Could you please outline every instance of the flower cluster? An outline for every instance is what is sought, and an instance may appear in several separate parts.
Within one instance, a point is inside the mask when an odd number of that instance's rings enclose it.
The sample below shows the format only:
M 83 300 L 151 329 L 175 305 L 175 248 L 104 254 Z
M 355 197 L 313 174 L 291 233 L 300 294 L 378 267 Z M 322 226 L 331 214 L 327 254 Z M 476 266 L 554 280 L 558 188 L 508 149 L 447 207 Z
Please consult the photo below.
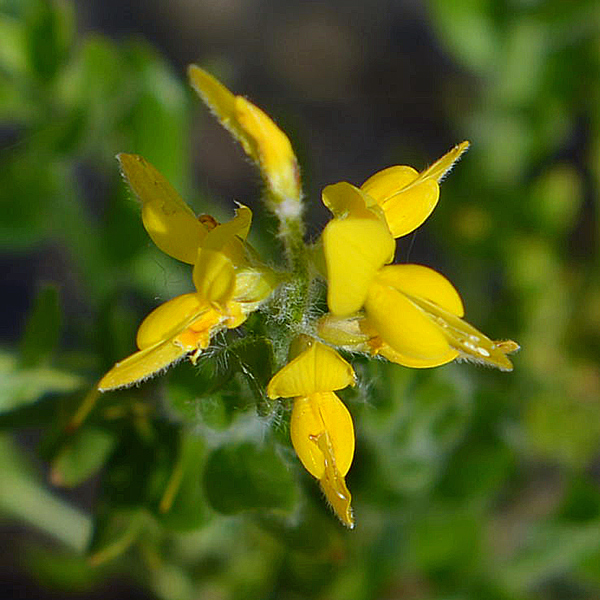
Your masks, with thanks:
M 404 366 L 418 368 L 438 366 L 457 359 L 469 359 L 508 371 L 513 368 L 507 355 L 519 348 L 513 341 L 493 341 L 464 321 L 462 300 L 452 284 L 440 274 L 422 265 L 394 264 L 395 239 L 413 231 L 425 221 L 438 203 L 440 182 L 469 145 L 463 141 L 421 174 L 409 166 L 394 166 L 376 173 L 359 188 L 345 181 L 325 187 L 321 198 L 333 215 L 318 240 L 308 247 L 304 239 L 302 192 L 297 161 L 288 138 L 263 111 L 241 96 L 235 96 L 211 75 L 194 65 L 188 70 L 192 86 L 223 125 L 238 140 L 249 157 L 256 163 L 264 180 L 267 205 L 279 220 L 279 237 L 284 245 L 286 261 L 277 271 L 262 260 L 247 241 L 252 215 L 248 208 L 239 204 L 234 217 L 222 225 L 206 214 L 197 217 L 162 175 L 140 155 L 119 154 L 122 173 L 141 203 L 143 224 L 152 240 L 165 253 L 192 266 L 194 292 L 175 297 L 149 313 L 137 332 L 138 351 L 114 366 L 98 383 L 102 392 L 141 382 L 187 356 L 194 364 L 217 332 L 241 327 L 250 313 L 260 308 L 280 316 L 281 335 L 287 349 L 287 362 L 272 376 L 266 391 L 270 399 L 293 399 L 290 427 L 292 445 L 306 470 L 317 479 L 332 509 L 346 526 L 354 527 L 350 495 L 345 480 L 354 455 L 354 426 L 349 412 L 335 392 L 356 383 L 354 369 L 336 350 L 380 356 Z M 313 291 L 323 279 L 327 285 L 327 313 L 318 312 L 319 298 Z

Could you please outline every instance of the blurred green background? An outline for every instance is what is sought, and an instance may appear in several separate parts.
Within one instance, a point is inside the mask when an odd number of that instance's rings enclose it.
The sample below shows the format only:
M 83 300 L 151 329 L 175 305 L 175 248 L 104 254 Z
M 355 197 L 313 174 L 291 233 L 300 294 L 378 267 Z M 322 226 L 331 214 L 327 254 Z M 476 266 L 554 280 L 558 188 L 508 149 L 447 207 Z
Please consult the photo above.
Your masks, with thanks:
M 0 368 L 0 582 L 3 598 L 282 599 L 373 600 L 594 599 L 600 596 L 600 263 L 599 247 L 600 115 L 600 6 L 596 0 L 359 0 L 313 2 L 264 0 L 82 1 L 0 0 L 0 278 L 2 289 Z M 240 151 L 187 88 L 184 66 L 196 61 L 270 113 L 290 135 L 302 165 L 313 240 L 327 218 L 320 204 L 320 188 L 343 179 L 357 184 L 391 163 L 425 167 L 460 140 L 469 139 L 473 147 L 443 184 L 440 204 L 426 225 L 400 243 L 397 260 L 424 263 L 446 274 L 464 295 L 468 320 L 494 338 L 513 338 L 522 345 L 513 374 L 499 373 L 463 363 L 421 372 L 359 359 L 361 387 L 342 394 L 355 420 L 358 450 L 349 478 L 358 528 L 346 532 L 325 506 L 315 482 L 302 469 L 289 444 L 286 407 L 265 405 L 261 391 L 273 368 L 260 338 L 227 349 L 221 345 L 197 370 L 186 364 L 140 387 L 96 398 L 90 390 L 109 366 L 132 351 L 137 323 L 158 303 L 189 289 L 189 273 L 152 246 L 141 225 L 138 206 L 120 179 L 114 154 L 134 151 L 153 161 L 198 211 L 224 215 L 235 199 L 257 210 L 252 242 L 264 251 L 272 247 L 273 226 L 261 211 L 259 179 Z

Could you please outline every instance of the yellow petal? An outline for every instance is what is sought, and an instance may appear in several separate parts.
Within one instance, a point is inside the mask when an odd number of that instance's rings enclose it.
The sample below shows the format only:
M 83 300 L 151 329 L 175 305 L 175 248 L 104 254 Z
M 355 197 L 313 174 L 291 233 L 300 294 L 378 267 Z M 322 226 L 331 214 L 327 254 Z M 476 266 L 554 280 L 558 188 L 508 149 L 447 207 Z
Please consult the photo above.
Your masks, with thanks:
M 323 193 L 323 201 L 336 216 L 326 226 L 322 235 L 323 250 L 327 268 L 328 290 L 328 305 L 331 312 L 338 316 L 347 316 L 359 310 L 364 303 L 370 283 L 379 269 L 393 258 L 395 245 L 384 218 L 378 212 L 367 208 L 368 197 L 357 188 L 345 182 L 325 187 Z
M 290 362 L 273 376 L 267 387 L 268 398 L 307 396 L 314 393 L 334 391 L 354 384 L 355 380 L 354 372 L 350 364 L 346 361 L 334 350 L 318 342 L 314 342 L 310 347 Z
M 166 339 L 170 339 L 180 331 L 183 325 L 187 325 L 191 317 L 197 317 L 210 310 L 209 306 L 198 297 L 194 292 L 176 297 L 162 304 L 152 311 L 144 320 L 138 329 L 136 342 L 139 349 L 143 349 L 154 345 Z
M 223 306 L 233 298 L 236 284 L 235 273 L 235 267 L 244 260 L 244 251 L 243 240 L 247 236 L 251 222 L 252 214 L 249 208 L 240 205 L 234 218 L 228 222 L 214 227 L 206 236 L 199 251 L 193 273 L 193 279 L 199 296 L 208 302 Z
M 464 141 L 455 146 L 447 153 L 439 159 L 432 165 L 421 173 L 419 178 L 421 179 L 432 178 L 439 182 L 446 176 L 462 155 L 468 149 L 470 145 L 468 141 Z
M 355 523 L 351 503 L 351 495 L 346 485 L 344 477 L 337 467 L 334 451 L 329 436 L 327 432 L 324 432 L 315 437 L 311 437 L 311 442 L 312 440 L 323 454 L 325 467 L 323 476 L 320 480 L 320 485 L 322 490 L 335 513 L 344 525 L 353 530 Z
M 401 165 L 397 165 L 379 171 L 364 182 L 360 189 L 371 196 L 380 206 L 401 190 L 416 180 L 419 175 L 418 171 L 409 166 Z
M 206 240 L 205 247 L 219 248 L 224 246 L 227 241 L 235 238 L 246 239 L 252 222 L 252 211 L 246 205 L 238 204 L 236 209 L 234 218 L 227 222 L 216 226 L 211 230 L 209 235 Z
M 248 310 L 248 306 L 235 301 L 232 301 L 227 304 L 223 313 L 222 313 L 225 317 L 224 325 L 229 329 L 234 329 L 240 326 L 247 318 L 247 314 L 253 310 Z
M 349 318 L 337 317 L 329 312 L 317 321 L 317 332 L 320 338 L 333 345 L 354 348 L 360 351 L 365 349 L 365 345 L 369 340 L 370 336 L 361 330 L 361 322 L 365 317 L 356 316 Z
M 353 520 L 350 506 L 351 498 L 344 480 L 353 460 L 355 443 L 353 423 L 349 412 L 345 406 L 333 392 L 314 394 L 308 397 L 300 397 L 295 400 L 290 425 L 290 434 L 293 446 L 304 467 L 315 477 L 320 480 L 322 489 L 337 515 L 347 526 L 353 527 Z
M 439 197 L 439 183 L 469 146 L 469 142 L 462 142 L 420 174 L 411 167 L 398 165 L 382 170 L 371 177 L 361 186 L 362 190 L 372 196 L 384 212 L 391 232 L 396 239 L 411 232 L 421 225 L 429 216 L 437 204 Z
M 276 201 L 290 200 L 299 206 L 301 194 L 297 161 L 288 138 L 278 126 L 260 109 L 242 97 L 233 94 L 214 77 L 195 65 L 191 65 L 188 70 L 192 86 L 221 122 L 242 145 L 245 151 L 258 165 L 268 186 Z
M 290 434 L 294 448 L 303 465 L 317 480 L 323 477 L 325 468 L 323 452 L 309 439 L 327 431 L 333 449 L 333 453 L 337 467 L 342 476 L 346 475 L 350 468 L 353 458 L 355 445 L 353 424 L 351 416 L 348 410 L 334 392 L 313 393 L 310 397 L 300 397 L 295 400 L 290 423 Z
M 162 371 L 187 355 L 188 350 L 176 345 L 170 340 L 166 340 L 137 352 L 120 362 L 116 363 L 112 369 L 102 378 L 98 385 L 98 389 L 103 392 L 129 386 L 143 381 Z
M 447 352 L 443 355 L 430 359 L 420 359 L 413 356 L 406 355 L 396 351 L 386 344 L 382 343 L 378 350 L 374 354 L 382 356 L 388 360 L 406 367 L 413 368 L 431 368 L 443 365 L 453 361 L 460 356 L 459 352 L 448 346 Z
M 190 264 L 194 264 L 198 249 L 207 232 L 205 227 L 200 223 L 193 212 L 164 177 L 150 163 L 140 156 L 122 153 L 117 156 L 123 175 L 136 195 L 142 203 L 142 217 L 144 226 L 154 243 L 165 253 L 177 259 Z
M 410 360 L 431 362 L 444 361 L 448 354 L 450 346 L 441 327 L 402 293 L 394 288 L 381 282 L 378 277 L 370 287 L 365 306 L 365 310 L 369 326 L 378 333 L 382 340 L 391 347 L 394 351 Z
M 276 287 L 278 280 L 277 276 L 272 270 L 266 267 L 247 268 L 236 272 L 236 284 L 234 294 L 235 301 L 247 304 L 260 303 L 268 297 Z
M 227 255 L 219 251 L 202 248 L 198 255 L 198 259 L 193 271 L 193 280 L 198 294 L 202 299 L 211 304 L 217 305 L 222 307 L 233 298 L 235 287 L 235 270 L 232 262 Z
M 403 236 L 413 231 L 423 223 L 430 215 L 436 206 L 439 196 L 439 186 L 435 179 L 428 178 L 417 182 L 418 174 L 414 169 L 406 166 L 394 166 L 379 172 L 367 180 L 360 188 L 374 198 L 381 207 L 385 215 L 390 230 L 394 238 Z
M 377 275 L 377 280 L 381 283 L 392 287 L 411 297 L 423 298 L 435 303 L 456 316 L 460 317 L 464 316 L 464 307 L 459 294 L 450 281 L 434 270 L 424 266 L 412 264 L 401 264 L 384 266 Z
M 343 218 L 349 215 L 356 217 L 369 218 L 379 217 L 380 221 L 383 214 L 377 204 L 376 200 L 363 190 L 347 182 L 338 182 L 338 183 L 326 186 L 323 190 L 322 195 L 322 200 L 324 204 L 332 213 L 337 218 Z
M 250 209 L 243 205 L 239 204 L 235 212 L 234 218 L 227 222 L 216 226 L 208 233 L 202 245 L 202 249 L 208 249 L 223 252 L 232 262 L 237 267 L 241 266 L 246 263 L 244 241 L 248 235 L 252 219 L 252 213 Z
M 239 124 L 254 146 L 256 155 L 256 160 L 269 187 L 277 201 L 290 200 L 299 204 L 301 193 L 298 163 L 289 140 L 278 126 L 260 109 L 243 97 L 237 96 L 235 103 L 235 111 Z
M 251 154 L 253 150 L 250 143 L 244 134 L 239 124 L 235 115 L 235 95 L 231 92 L 213 76 L 196 65 L 190 65 L 188 68 L 188 74 L 191 85 L 211 111 L 219 120 L 224 127 L 242 144 L 246 153 L 250 155 L 256 160 L 256 157 Z
M 494 367 L 504 371 L 512 371 L 513 366 L 507 355 L 519 350 L 519 345 L 511 340 L 501 341 L 493 341 L 468 323 L 464 321 L 457 316 L 438 305 L 421 298 L 412 298 L 412 301 L 428 314 L 431 320 L 436 322 L 448 341 L 451 347 L 457 351 L 461 358 Z
M 390 265 L 381 269 L 371 287 L 365 308 L 368 321 L 361 327 L 365 333 L 376 334 L 369 342 L 372 353 L 382 355 L 394 362 L 412 367 L 428 367 L 446 363 L 458 357 L 495 367 L 505 371 L 513 370 L 512 364 L 507 355 L 519 349 L 518 345 L 511 341 L 495 342 L 460 318 L 464 313 L 462 302 L 458 293 L 449 281 L 435 271 L 419 265 Z M 425 351 L 416 349 L 427 344 L 432 344 L 432 349 Z M 446 345 L 440 342 L 443 337 L 446 341 Z
M 195 352 L 191 361 L 195 364 L 201 350 L 206 349 L 210 343 L 210 339 L 217 329 L 227 325 L 228 318 L 219 311 L 211 308 L 196 317 L 183 329 L 173 338 L 173 343 L 183 348 L 189 352 Z
M 220 313 L 209 307 L 198 299 L 197 294 L 187 294 L 175 298 L 161 305 L 147 316 L 138 330 L 137 342 L 140 350 L 124 360 L 117 363 L 100 381 L 98 388 L 103 391 L 124 387 L 146 380 L 192 352 L 194 363 L 201 351 L 209 345 L 211 337 L 227 318 Z

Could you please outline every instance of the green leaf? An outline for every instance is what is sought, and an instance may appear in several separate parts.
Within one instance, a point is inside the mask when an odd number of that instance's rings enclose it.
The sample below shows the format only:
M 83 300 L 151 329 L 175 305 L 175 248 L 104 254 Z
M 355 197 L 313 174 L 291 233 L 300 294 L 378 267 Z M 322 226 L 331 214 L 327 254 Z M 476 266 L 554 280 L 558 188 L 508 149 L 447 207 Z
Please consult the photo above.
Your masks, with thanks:
M 167 485 L 159 502 L 157 514 L 160 523 L 167 527 L 176 531 L 188 531 L 200 528 L 207 520 L 206 502 L 203 492 L 201 478 L 201 472 L 205 459 L 206 452 L 204 440 L 199 436 L 191 432 L 183 431 L 180 436 L 179 455 L 172 471 Z
M 168 406 L 177 417 L 191 423 L 201 423 L 212 428 L 223 429 L 229 426 L 233 418 L 233 412 L 224 402 L 220 390 L 231 380 L 233 373 L 230 362 L 224 362 L 224 353 L 219 356 L 202 357 L 196 366 L 187 361 L 180 365 L 170 373 L 166 383 L 166 399 Z
M 6 412 L 0 411 L 0 430 L 14 430 L 24 428 L 42 428 L 46 427 L 56 419 L 57 413 L 57 397 L 44 402 L 22 404 Z M 0 355 L 0 365 L 2 360 Z M 2 387 L 0 383 L 0 391 Z
M 102 358 L 103 370 L 107 370 L 114 364 L 115 360 L 121 360 L 136 350 L 135 343 L 137 327 L 141 321 L 140 312 L 135 310 L 130 299 L 121 294 L 111 294 L 99 309 L 94 329 L 93 345 Z
M 204 474 L 204 486 L 207 498 L 216 511 L 226 514 L 234 514 L 253 509 L 276 509 L 286 511 L 291 511 L 296 502 L 296 484 L 291 474 L 272 446 L 266 443 L 260 445 L 248 442 L 233 444 L 227 444 L 213 451 L 208 459 Z
M 375 489 L 382 488 L 395 494 L 421 494 L 432 486 L 442 474 L 447 457 L 460 441 L 467 427 L 472 407 L 472 401 L 468 382 L 455 367 L 449 366 L 439 370 L 419 373 L 415 378 L 413 390 L 403 398 L 389 391 L 396 403 L 384 416 L 366 410 L 362 417 L 362 431 L 376 453 L 375 465 L 362 474 L 369 480 L 368 487 Z M 393 365 L 389 365 L 390 371 L 398 368 Z
M 460 498 L 465 502 L 493 497 L 505 482 L 514 466 L 514 454 L 495 437 L 490 433 L 486 441 L 469 440 L 453 455 L 445 470 L 441 487 L 441 491 L 445 497 L 455 499 Z
M 344 530 L 324 505 L 322 499 L 317 493 L 314 496 L 303 498 L 300 509 L 299 514 L 295 512 L 290 515 L 263 512 L 256 515 L 256 520 L 262 528 L 266 530 L 288 548 L 304 553 L 320 555 L 342 551 Z M 316 486 L 313 479 L 309 484 L 313 490 Z
M 600 517 L 600 491 L 596 483 L 592 477 L 587 477 L 580 475 L 571 482 L 567 494 L 563 499 L 559 514 L 561 520 L 576 522 L 584 522 L 592 520 L 598 520 Z
M 102 429 L 89 427 L 80 429 L 72 435 L 61 449 L 52 464 L 50 477 L 53 484 L 61 486 L 72 487 L 81 483 L 90 477 L 100 469 L 116 445 L 115 437 L 110 433 Z
M 52 201 L 59 190 L 56 174 L 46 160 L 35 153 L 27 153 L 22 150 L 10 153 L 2 162 L 2 169 L 0 169 L 0 207 L 3 213 L 3 217 L 0 223 L 0 248 L 15 250 L 26 249 L 39 242 L 46 236 L 48 220 L 58 218 L 54 212 L 49 213 L 48 208 L 41 200 Z M 23 199 L 15 203 L 16 198 Z
M 25 332 L 20 345 L 21 360 L 20 365 L 25 368 L 37 366 L 47 362 L 58 344 L 61 328 L 61 314 L 57 287 L 53 285 L 46 285 L 39 292 L 35 300 L 27 321 Z
M 8 435 L 0 435 L 0 508 L 0 514 L 5 515 L 24 523 L 52 537 L 68 548 L 82 552 L 89 538 L 91 527 L 90 518 L 81 511 L 50 491 L 46 482 L 42 481 L 39 471 L 30 461 Z
M 554 574 L 567 572 L 600 551 L 600 523 L 597 519 L 582 525 L 545 523 L 531 528 L 526 537 L 524 543 L 513 558 L 505 564 L 499 570 L 507 587 L 518 593 L 525 592 Z
M 551 393 L 540 394 L 529 399 L 524 417 L 524 424 L 527 442 L 534 455 L 539 455 L 562 464 L 575 467 L 586 465 L 597 452 L 600 445 L 600 409 L 596 402 L 582 402 L 578 397 L 570 397 L 552 390 Z
M 43 366 L 38 366 L 30 368 L 20 368 L 16 357 L 0 351 L 0 414 L 19 408 L 37 401 L 47 394 L 52 393 L 69 393 L 81 387 L 85 383 L 80 377 L 57 369 Z
M 24 43 L 24 38 L 23 23 L 17 19 L 0 13 L 0 38 L 3 42 L 0 46 L 0 63 L 3 71 L 5 70 L 14 75 L 22 75 L 26 69 L 27 58 Z M 3 88 L 2 93 L 6 92 Z
M 128 69 L 124 67 L 124 61 L 115 44 L 109 40 L 96 35 L 90 35 L 84 40 L 65 93 L 69 103 L 83 111 L 87 118 L 87 143 L 97 151 L 102 149 L 104 158 L 113 155 L 121 149 L 115 145 L 114 133 L 119 122 L 130 106 L 131 85 L 135 86 L 135 81 L 127 81 Z

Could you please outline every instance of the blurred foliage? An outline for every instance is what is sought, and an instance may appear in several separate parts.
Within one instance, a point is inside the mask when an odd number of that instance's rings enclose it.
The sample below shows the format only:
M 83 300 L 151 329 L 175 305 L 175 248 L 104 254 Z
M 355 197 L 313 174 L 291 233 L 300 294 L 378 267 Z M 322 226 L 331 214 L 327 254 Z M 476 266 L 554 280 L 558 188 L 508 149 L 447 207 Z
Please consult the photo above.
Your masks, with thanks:
M 429 0 L 425 7 L 438 40 L 460 69 L 447 79 L 443 105 L 453 129 L 473 142 L 473 149 L 443 186 L 441 205 L 429 224 L 469 307 L 472 321 L 487 331 L 518 340 L 523 345 L 513 375 L 497 374 L 458 364 L 420 373 L 378 362 L 360 365 L 362 388 L 342 394 L 357 422 L 357 457 L 349 477 L 358 523 L 356 532 L 345 531 L 325 509 L 317 490 L 292 453 L 287 434 L 288 411 L 264 400 L 263 388 L 273 369 L 271 351 L 258 336 L 225 348 L 221 344 L 196 368 L 182 364 L 165 378 L 99 398 L 93 390 L 100 374 L 132 350 L 135 326 L 156 300 L 186 291 L 182 272 L 150 245 L 139 222 L 138 208 L 118 178 L 115 153 L 136 152 L 150 159 L 186 197 L 205 209 L 207 202 L 190 189 L 190 105 L 184 82 L 145 42 L 117 43 L 96 35 L 77 38 L 73 3 L 44 0 L 6 1 L 0 4 L 0 203 L 0 248 L 9 256 L 46 257 L 64 276 L 39 287 L 20 344 L 0 351 L 0 516 L 25 523 L 55 540 L 56 544 L 22 540 L 21 567 L 48 589 L 85 593 L 114 578 L 130 580 L 156 598 L 184 600 L 195 598 L 461 599 L 597 598 L 600 593 L 600 493 L 598 470 L 600 431 L 600 226 L 600 8 L 595 0 Z M 56 488 L 79 489 L 91 480 L 97 493 L 90 511 L 78 508 Z M 16 439 L 34 431 L 43 470 Z

